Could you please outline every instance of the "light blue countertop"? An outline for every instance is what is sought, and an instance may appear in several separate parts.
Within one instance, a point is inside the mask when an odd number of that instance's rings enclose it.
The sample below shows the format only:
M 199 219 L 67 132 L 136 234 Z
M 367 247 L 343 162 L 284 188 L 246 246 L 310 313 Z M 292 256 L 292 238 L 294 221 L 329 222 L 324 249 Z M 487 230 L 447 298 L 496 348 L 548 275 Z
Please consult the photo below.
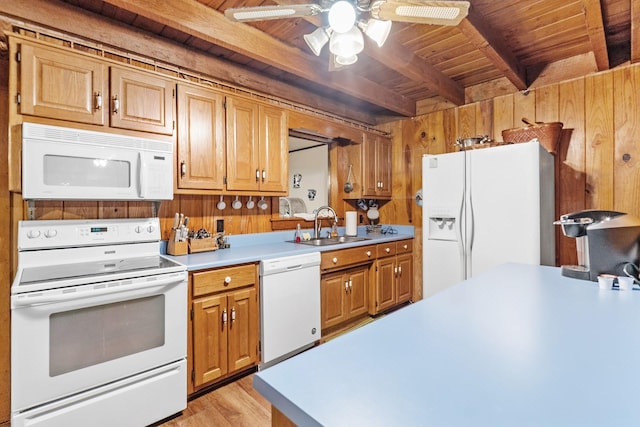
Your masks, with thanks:
M 365 326 L 255 374 L 254 387 L 298 426 L 354 427 L 397 426 L 443 427 L 470 426 L 546 426 L 640 426 L 640 409 L 635 401 L 640 391 L 640 340 L 638 334 L 640 323 L 640 291 L 599 290 L 597 283 L 562 277 L 559 268 L 512 264 L 505 265 L 406 307 Z
M 414 226 L 402 226 L 394 225 L 383 227 L 384 232 L 393 230 L 393 233 L 379 234 L 367 234 L 365 226 L 359 226 L 357 235 L 371 240 L 318 247 L 309 245 L 287 242 L 294 239 L 294 230 L 285 231 L 227 236 L 231 247 L 227 249 L 219 249 L 215 251 L 197 253 L 180 256 L 165 256 L 187 266 L 187 270 L 190 271 L 227 266 L 237 264 L 255 262 L 262 260 L 299 254 L 326 251 L 386 242 L 391 241 L 412 238 L 414 237 Z M 338 231 L 341 237 L 344 233 L 344 228 L 339 226 Z M 301 230 L 307 232 L 312 234 L 312 230 Z

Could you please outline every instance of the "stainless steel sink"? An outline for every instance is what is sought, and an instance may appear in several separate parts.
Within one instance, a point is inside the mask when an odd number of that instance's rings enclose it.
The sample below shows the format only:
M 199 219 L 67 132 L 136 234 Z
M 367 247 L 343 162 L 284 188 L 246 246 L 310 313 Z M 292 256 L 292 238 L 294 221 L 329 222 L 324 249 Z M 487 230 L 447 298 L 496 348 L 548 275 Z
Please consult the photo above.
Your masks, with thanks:
M 341 237 L 327 238 L 320 238 L 300 241 L 299 244 L 304 244 L 314 246 L 324 246 L 355 242 L 370 240 L 370 238 L 363 237 L 345 236 L 339 236 Z M 292 243 L 297 243 L 294 241 L 288 241 Z

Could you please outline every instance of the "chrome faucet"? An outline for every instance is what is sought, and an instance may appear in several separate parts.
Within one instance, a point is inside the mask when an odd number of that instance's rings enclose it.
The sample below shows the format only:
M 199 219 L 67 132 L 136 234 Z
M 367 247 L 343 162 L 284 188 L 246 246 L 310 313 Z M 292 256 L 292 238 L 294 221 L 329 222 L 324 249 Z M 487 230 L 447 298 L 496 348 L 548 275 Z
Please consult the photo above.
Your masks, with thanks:
M 324 210 L 328 210 L 329 211 L 333 214 L 334 222 L 337 222 L 337 217 L 336 213 L 332 207 L 328 206 L 322 206 L 317 209 L 315 213 L 314 224 L 314 239 L 318 239 L 320 236 L 321 223 L 322 219 L 318 217 L 320 212 Z

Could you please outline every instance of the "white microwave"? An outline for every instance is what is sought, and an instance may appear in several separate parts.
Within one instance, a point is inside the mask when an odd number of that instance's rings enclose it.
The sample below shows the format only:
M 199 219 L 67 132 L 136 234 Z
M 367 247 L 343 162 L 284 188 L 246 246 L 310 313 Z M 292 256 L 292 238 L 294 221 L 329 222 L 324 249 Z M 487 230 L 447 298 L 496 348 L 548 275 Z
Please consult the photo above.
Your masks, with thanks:
M 168 200 L 173 198 L 173 144 L 169 142 L 47 125 L 28 123 L 22 123 L 22 191 L 23 199 L 31 200 L 38 199 L 104 200 Z

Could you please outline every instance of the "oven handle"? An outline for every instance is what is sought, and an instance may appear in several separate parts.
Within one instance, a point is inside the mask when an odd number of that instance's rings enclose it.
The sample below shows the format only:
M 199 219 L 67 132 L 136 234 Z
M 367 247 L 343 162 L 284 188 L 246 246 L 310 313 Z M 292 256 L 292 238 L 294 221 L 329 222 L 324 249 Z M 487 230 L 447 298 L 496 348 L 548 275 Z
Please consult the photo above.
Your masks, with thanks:
M 173 275 L 169 278 L 159 279 L 153 282 L 148 282 L 132 285 L 120 285 L 116 287 L 90 291 L 65 293 L 63 294 L 38 296 L 23 298 L 17 298 L 11 303 L 15 307 L 21 307 L 48 304 L 81 299 L 127 292 L 143 289 L 152 289 L 162 287 L 166 287 L 170 285 L 177 285 L 183 282 L 184 278 L 178 279 Z

